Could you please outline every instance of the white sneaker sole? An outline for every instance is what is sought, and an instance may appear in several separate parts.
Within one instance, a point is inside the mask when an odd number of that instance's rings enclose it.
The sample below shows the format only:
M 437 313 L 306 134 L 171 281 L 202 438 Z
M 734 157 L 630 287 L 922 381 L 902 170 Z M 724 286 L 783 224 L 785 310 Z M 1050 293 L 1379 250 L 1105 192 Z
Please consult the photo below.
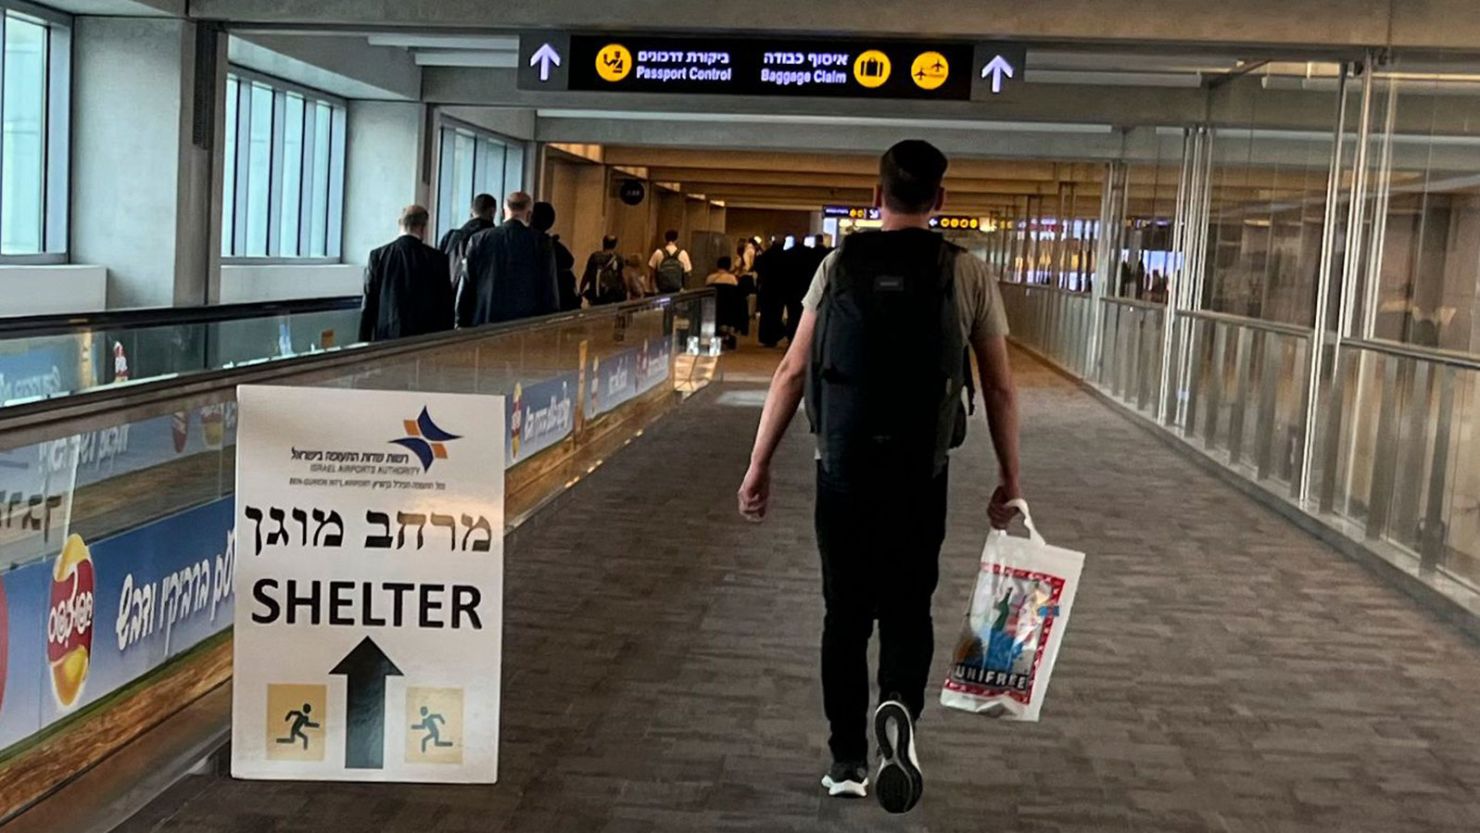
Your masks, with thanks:
M 908 712 L 903 705 L 895 701 L 887 701 L 879 706 L 875 714 L 875 731 L 880 757 L 880 764 L 875 779 L 877 797 L 882 807 L 889 813 L 898 814 L 908 812 L 918 803 L 923 792 L 923 778 L 914 749 L 913 726 Z
M 844 797 L 863 798 L 867 796 L 868 782 L 866 778 L 862 783 L 850 780 L 845 780 L 838 782 L 833 780 L 830 775 L 825 775 L 821 781 L 822 786 L 826 789 L 831 797 Z

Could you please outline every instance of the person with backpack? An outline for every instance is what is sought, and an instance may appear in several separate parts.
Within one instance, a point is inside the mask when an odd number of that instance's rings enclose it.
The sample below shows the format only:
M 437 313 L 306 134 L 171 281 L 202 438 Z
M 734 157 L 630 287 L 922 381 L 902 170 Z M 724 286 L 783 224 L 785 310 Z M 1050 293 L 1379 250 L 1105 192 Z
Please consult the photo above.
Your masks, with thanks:
M 653 274 L 653 282 L 658 294 L 668 294 L 682 291 L 693 268 L 688 252 L 678 246 L 679 231 L 670 229 L 665 234 L 665 245 L 653 252 L 648 265 Z
M 629 292 L 622 255 L 617 252 L 618 237 L 608 235 L 603 238 L 602 250 L 589 255 L 583 274 L 581 285 L 581 295 L 592 305 L 619 303 L 629 299 Z
M 832 796 L 864 796 L 868 790 L 868 644 L 876 618 L 879 624 L 879 703 L 872 720 L 878 759 L 872 785 L 883 809 L 898 814 L 916 806 L 924 787 L 914 730 L 924 706 L 934 645 L 931 605 L 946 526 L 948 453 L 964 441 L 971 391 L 969 354 L 975 355 L 1000 478 L 986 511 L 993 526 L 1004 529 L 1016 511 L 1006 504 L 1020 496 L 1016 395 L 1005 340 L 1008 326 L 996 282 L 985 263 L 929 230 L 930 216 L 942 206 L 947 158 L 931 144 L 912 139 L 895 145 L 882 156 L 875 196 L 883 221 L 881 230 L 852 234 L 822 262 L 806 295 L 797 333 L 773 378 L 761 416 L 750 464 L 738 493 L 739 511 L 752 522 L 765 519 L 771 500 L 771 464 L 784 433 L 803 398 L 817 448 L 816 532 L 821 561 L 824 620 L 821 647 L 822 689 L 833 763 L 821 783 Z

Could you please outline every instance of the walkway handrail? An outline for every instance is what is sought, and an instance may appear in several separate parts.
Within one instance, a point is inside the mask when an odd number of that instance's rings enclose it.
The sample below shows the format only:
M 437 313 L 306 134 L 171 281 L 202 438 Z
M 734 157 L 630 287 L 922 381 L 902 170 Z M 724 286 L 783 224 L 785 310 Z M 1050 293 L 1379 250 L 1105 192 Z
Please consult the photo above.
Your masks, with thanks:
M 1050 284 L 1041 284 L 1017 281 L 1001 280 L 998 286 L 1009 286 L 1040 291 L 1048 291 L 1072 297 L 1081 297 L 1088 298 L 1092 297 L 1091 292 L 1072 290 Z
M 189 307 L 158 307 L 94 312 L 0 317 L 0 340 L 59 335 L 98 330 L 116 330 L 217 323 L 250 319 L 356 309 L 361 305 L 361 297 L 356 295 L 266 302 L 251 302 Z
M 165 375 L 135 382 L 120 383 L 53 398 L 11 405 L 0 410 L 0 451 L 50 439 L 57 425 L 67 423 L 67 434 L 154 414 L 153 409 L 167 402 L 177 407 L 211 403 L 220 394 L 242 384 L 263 384 L 350 365 L 379 361 L 515 331 L 535 331 L 581 319 L 606 319 L 625 314 L 666 308 L 677 302 L 715 295 L 711 287 L 633 301 L 378 343 L 359 343 L 282 359 L 266 359 L 198 373 Z
M 1296 325 L 1207 310 L 1180 310 L 1178 314 L 1191 318 L 1287 335 L 1309 339 L 1311 334 L 1310 328 Z
M 1164 312 L 1167 304 L 1148 301 L 1134 298 L 1114 296 L 1105 296 L 1100 299 L 1102 303 L 1118 305 L 1151 310 L 1159 312 Z
M 1466 370 L 1480 371 L 1480 358 L 1475 355 L 1458 351 L 1411 345 L 1388 341 L 1346 338 L 1341 341 L 1344 348 L 1354 348 L 1399 357 L 1431 362 Z

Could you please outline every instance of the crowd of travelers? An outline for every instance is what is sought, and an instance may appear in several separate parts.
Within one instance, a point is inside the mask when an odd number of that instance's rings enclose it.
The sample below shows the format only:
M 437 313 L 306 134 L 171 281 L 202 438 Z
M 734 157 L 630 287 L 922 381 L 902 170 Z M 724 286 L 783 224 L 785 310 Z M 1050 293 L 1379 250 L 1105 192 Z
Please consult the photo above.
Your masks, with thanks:
M 645 262 L 638 255 L 621 253 L 617 236 L 604 236 L 601 249 L 590 253 L 579 276 L 573 252 L 551 231 L 557 218 L 554 206 L 519 190 L 508 195 L 501 207 L 494 196 L 481 193 L 471 201 L 469 220 L 445 233 L 435 248 L 428 243 L 430 212 L 422 205 L 409 205 L 400 212 L 398 239 L 371 252 L 366 270 L 359 340 L 378 341 L 514 320 L 682 291 L 695 273 L 692 258 L 671 229 Z M 765 246 L 760 238 L 740 239 L 734 256 L 719 257 L 704 282 L 719 293 L 719 323 L 729 346 L 758 319 L 758 341 L 769 348 L 794 339 L 808 285 L 830 249 L 818 234 L 811 237 L 774 237 Z

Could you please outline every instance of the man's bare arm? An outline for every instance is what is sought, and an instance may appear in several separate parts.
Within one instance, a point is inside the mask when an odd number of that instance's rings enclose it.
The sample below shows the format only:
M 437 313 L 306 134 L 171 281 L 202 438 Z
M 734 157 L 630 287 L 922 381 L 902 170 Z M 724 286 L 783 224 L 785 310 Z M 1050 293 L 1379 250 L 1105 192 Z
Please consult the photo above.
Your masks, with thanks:
M 769 499 L 771 462 L 779 444 L 795 414 L 802 399 L 815 324 L 815 314 L 809 309 L 803 313 L 796 333 L 772 380 L 763 409 L 752 452 L 749 468 L 738 494 L 740 512 L 748 518 L 759 521 L 765 517 Z
M 999 485 L 994 494 L 988 510 L 993 524 L 999 528 L 1005 527 L 1016 511 L 1005 506 L 1009 500 L 1021 497 L 1019 446 L 1019 417 L 1016 388 L 1012 373 L 1006 340 L 1003 336 L 988 336 L 974 339 L 972 344 L 980 374 L 981 388 L 993 444 L 999 464 Z

